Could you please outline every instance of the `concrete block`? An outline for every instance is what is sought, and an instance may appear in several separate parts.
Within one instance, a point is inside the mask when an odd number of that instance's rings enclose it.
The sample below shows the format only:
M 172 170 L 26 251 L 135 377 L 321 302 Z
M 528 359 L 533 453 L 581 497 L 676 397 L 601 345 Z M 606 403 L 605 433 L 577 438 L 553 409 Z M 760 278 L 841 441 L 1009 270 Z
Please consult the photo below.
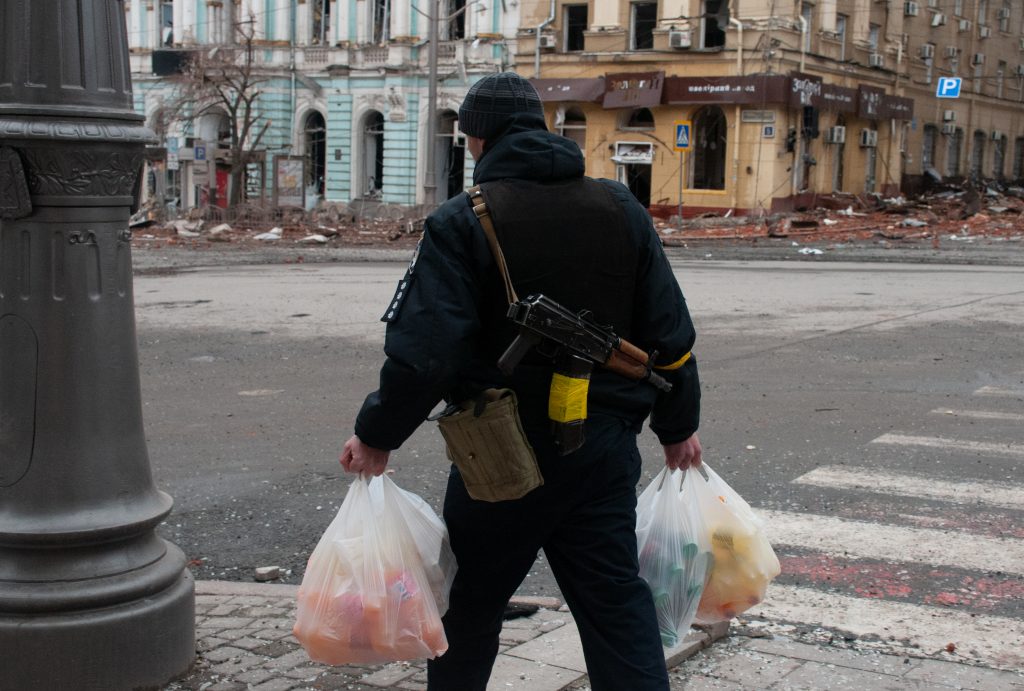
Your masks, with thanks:
M 907 688 L 907 681 L 895 676 L 814 662 L 804 662 L 800 667 L 785 677 L 783 684 L 788 688 L 798 688 L 817 689 L 826 688 L 838 691 L 861 691 L 866 688 L 875 691 L 902 691 Z
M 486 691 L 557 691 L 585 676 L 581 671 L 500 654 L 496 661 Z
M 719 662 L 714 668 L 714 675 L 719 678 L 734 682 L 746 688 L 755 689 L 765 689 L 793 672 L 804 664 L 808 663 L 779 656 L 751 653 L 745 654 L 741 652 Z
M 576 625 L 561 627 L 508 650 L 506 656 L 518 657 L 585 673 L 586 668 L 580 639 Z
M 709 637 L 704 632 L 691 631 L 680 643 L 673 647 L 664 649 L 664 653 L 667 667 L 672 668 L 699 652 L 710 644 Z
M 563 603 L 558 598 L 550 597 L 517 596 L 510 599 L 510 604 L 532 605 L 546 609 L 556 610 L 560 608 Z
M 796 642 L 786 638 L 760 638 L 750 639 L 743 643 L 743 647 L 750 650 L 809 661 L 895 676 L 902 676 L 917 666 L 918 660 L 901 656 L 885 655 L 875 652 L 850 650 L 825 647 Z
M 401 682 L 413 677 L 420 669 L 399 663 L 390 664 L 375 672 L 361 679 L 360 683 L 383 688 L 390 688 Z
M 1024 688 L 1024 676 L 1015 673 L 971 666 L 938 660 L 921 660 L 917 666 L 905 674 L 902 678 L 981 691 L 1002 691 L 1016 687 Z
M 230 646 L 224 646 L 212 649 L 204 653 L 203 657 L 210 661 L 220 663 L 235 658 L 239 658 L 247 654 L 246 650 Z

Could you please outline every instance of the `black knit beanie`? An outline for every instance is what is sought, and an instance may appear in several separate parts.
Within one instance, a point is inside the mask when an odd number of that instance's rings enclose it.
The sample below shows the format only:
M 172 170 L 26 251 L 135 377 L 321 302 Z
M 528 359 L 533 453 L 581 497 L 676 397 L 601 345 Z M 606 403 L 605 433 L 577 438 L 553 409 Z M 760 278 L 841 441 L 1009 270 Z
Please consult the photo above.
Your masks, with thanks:
M 500 133 L 514 116 L 521 113 L 530 113 L 545 117 L 540 97 L 534 87 L 525 79 L 513 72 L 503 72 L 485 77 L 474 84 L 469 90 L 459 110 L 459 127 L 464 134 L 488 140 Z

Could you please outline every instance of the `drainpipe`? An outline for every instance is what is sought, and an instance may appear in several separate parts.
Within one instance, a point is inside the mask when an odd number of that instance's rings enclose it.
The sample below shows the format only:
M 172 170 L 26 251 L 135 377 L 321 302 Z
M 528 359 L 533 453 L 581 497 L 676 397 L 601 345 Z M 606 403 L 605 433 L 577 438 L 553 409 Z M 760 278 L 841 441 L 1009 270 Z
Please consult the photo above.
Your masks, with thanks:
M 540 24 L 535 28 L 535 63 L 534 78 L 540 78 L 540 53 L 541 55 L 540 40 L 541 32 L 554 21 L 556 10 L 556 0 L 551 0 L 549 16 Z
M 740 154 L 739 149 L 740 139 L 741 107 L 737 104 L 734 109 L 734 124 L 736 135 L 733 150 L 733 175 L 731 208 L 738 216 L 738 174 L 740 163 Z M 743 33 L 744 26 L 740 20 L 730 16 L 729 23 L 737 28 L 738 33 L 737 54 L 737 76 L 744 76 L 743 58 L 744 54 Z
M 806 20 L 801 14 L 797 18 L 799 21 L 801 26 L 800 67 L 800 73 L 804 72 L 806 60 L 806 50 L 809 27 Z
M 296 80 L 296 43 L 297 37 L 296 28 L 297 18 L 296 14 L 297 10 L 297 0 L 291 0 L 290 5 L 290 48 L 289 65 L 290 77 L 289 120 L 290 126 L 289 143 L 289 153 L 295 153 L 297 149 L 293 150 L 293 145 L 295 137 L 295 128 Z
M 428 19 L 428 87 L 426 125 L 426 156 L 423 187 L 424 195 L 424 202 L 431 210 L 437 203 L 437 183 L 435 170 L 437 155 L 437 97 L 438 63 L 439 21 L 440 3 L 435 0 L 431 0 L 431 12 Z

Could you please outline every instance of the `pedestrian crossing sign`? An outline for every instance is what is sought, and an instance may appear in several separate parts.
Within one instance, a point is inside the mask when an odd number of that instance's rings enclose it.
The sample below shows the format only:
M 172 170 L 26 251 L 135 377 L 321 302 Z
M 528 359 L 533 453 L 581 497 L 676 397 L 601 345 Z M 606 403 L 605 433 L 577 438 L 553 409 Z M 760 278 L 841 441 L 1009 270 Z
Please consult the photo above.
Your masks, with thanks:
M 692 123 L 689 121 L 675 121 L 675 142 L 674 149 L 677 151 L 688 151 L 691 147 L 691 133 Z

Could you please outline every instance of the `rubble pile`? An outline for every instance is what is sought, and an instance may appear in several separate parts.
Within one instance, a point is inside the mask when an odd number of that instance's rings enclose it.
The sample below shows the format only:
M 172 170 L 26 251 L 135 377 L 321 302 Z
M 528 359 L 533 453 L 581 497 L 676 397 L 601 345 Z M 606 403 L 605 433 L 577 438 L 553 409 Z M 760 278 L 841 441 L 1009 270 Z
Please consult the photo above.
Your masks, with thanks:
M 1003 240 L 1024 238 L 1024 188 L 988 186 L 979 191 L 973 185 L 960 188 L 941 188 L 915 199 L 870 197 L 849 195 L 820 197 L 815 208 L 799 212 L 752 217 L 705 216 L 680 222 L 676 217 L 655 224 L 666 245 L 684 246 L 696 240 L 729 240 L 756 243 L 760 240 L 789 239 L 801 242 L 861 243 L 874 241 L 889 246 L 894 242 L 930 242 L 935 247 L 941 242 L 972 242 L 977 239 Z
M 817 196 L 814 207 L 791 213 L 747 217 L 710 213 L 694 218 L 655 219 L 655 228 L 667 246 L 685 246 L 702 241 L 727 241 L 749 244 L 785 241 L 797 246 L 810 243 L 855 244 L 877 244 L 886 247 L 915 243 L 938 247 L 984 239 L 993 242 L 1024 239 L 1024 187 L 985 185 L 937 188 L 913 200 L 860 195 Z M 146 208 L 132 218 L 133 237 L 145 247 L 180 246 L 198 249 L 222 243 L 236 246 L 283 245 L 414 248 L 422 232 L 425 218 L 421 215 L 380 218 L 359 218 L 341 204 L 308 212 L 284 208 L 258 214 L 241 210 L 231 222 L 197 213 L 194 218 L 158 222 Z

